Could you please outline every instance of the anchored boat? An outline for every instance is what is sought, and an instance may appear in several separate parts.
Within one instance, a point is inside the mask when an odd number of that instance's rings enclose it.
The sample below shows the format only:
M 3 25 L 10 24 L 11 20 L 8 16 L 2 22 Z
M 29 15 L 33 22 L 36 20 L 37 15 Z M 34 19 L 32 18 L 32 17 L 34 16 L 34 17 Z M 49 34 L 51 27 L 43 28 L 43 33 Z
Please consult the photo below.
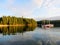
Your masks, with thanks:
M 52 24 L 50 24 L 50 20 L 48 24 L 45 24 L 45 19 L 44 21 L 44 25 L 43 23 L 42 28 L 49 29 L 54 27 L 54 25 Z

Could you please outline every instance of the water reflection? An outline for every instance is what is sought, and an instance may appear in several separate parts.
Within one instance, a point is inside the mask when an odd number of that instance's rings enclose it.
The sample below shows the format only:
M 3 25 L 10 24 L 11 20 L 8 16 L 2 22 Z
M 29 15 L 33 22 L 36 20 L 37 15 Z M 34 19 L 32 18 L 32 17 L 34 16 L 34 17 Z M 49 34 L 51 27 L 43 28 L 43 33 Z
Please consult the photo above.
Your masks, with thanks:
M 25 27 L 21 26 L 10 26 L 6 27 L 0 27 L 0 33 L 2 33 L 4 35 L 15 35 L 17 33 L 22 33 L 28 31 L 32 31 L 36 28 L 34 27 L 29 27 L 23 26 Z
M 45 28 L 45 30 L 41 28 L 36 27 L 38 28 L 32 27 L 2 27 L 4 28 L 0 28 L 0 34 L 1 32 L 0 37 L 0 45 L 60 45 L 60 28 L 54 28 L 47 30 Z M 2 36 L 2 34 L 3 34 L 3 35 Z

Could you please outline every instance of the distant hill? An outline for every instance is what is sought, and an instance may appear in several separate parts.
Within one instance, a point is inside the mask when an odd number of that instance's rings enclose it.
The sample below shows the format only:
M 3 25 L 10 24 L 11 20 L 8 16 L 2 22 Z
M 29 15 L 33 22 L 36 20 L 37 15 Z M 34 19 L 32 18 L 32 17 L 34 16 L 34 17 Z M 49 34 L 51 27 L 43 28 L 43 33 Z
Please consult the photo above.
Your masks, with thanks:
M 47 20 L 60 20 L 60 16 L 55 16 L 55 17 L 43 18 L 36 18 L 37 21 L 40 21 L 44 19 Z
M 36 21 L 40 21 L 48 18 L 35 18 Z
M 60 16 L 54 16 L 56 17 L 45 18 L 48 20 L 60 20 Z

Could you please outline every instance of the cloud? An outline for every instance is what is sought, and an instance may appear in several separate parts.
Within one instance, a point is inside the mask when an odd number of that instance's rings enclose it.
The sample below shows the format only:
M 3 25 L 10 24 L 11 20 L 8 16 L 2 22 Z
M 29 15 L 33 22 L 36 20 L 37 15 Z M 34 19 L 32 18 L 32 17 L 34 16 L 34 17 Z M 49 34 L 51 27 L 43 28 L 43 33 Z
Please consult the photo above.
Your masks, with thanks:
M 46 7 L 47 7 L 49 17 L 56 16 L 60 16 L 60 7 L 57 7 L 57 5 L 60 5 L 60 0 L 53 0 L 53 1 L 49 3 Z
M 50 17 L 53 16 L 60 16 L 60 8 L 49 8 L 48 10 L 48 14 Z
M 43 4 L 44 8 L 45 7 L 51 6 L 49 5 L 52 4 L 53 0 L 45 0 Z
M 13 4 L 15 0 L 6 0 L 8 4 Z
M 44 16 L 48 17 L 59 16 L 60 16 L 60 9 L 59 4 L 60 6 L 60 0 L 45 0 L 42 5 L 42 8 L 45 8 L 47 12 L 45 12 L 43 11 L 44 14 L 42 16 L 46 15 Z M 42 10 L 41 9 L 41 11 L 42 11 Z M 45 14 L 46 13 L 48 14 Z
M 43 7 L 50 8 L 57 8 L 57 4 L 59 7 L 60 3 L 60 0 L 45 0 L 43 4 Z
M 9 11 L 13 13 L 13 16 L 24 16 L 29 15 L 27 14 L 31 12 L 29 12 L 30 10 L 28 12 L 27 8 L 20 6 L 19 7 L 17 3 L 17 5 L 14 4 L 15 0 L 6 0 L 6 4 L 5 4 L 2 6 L 0 7 L 3 9 Z
M 18 16 L 31 17 L 36 17 L 37 16 L 38 18 L 38 16 L 42 17 L 46 16 L 47 17 L 53 16 L 60 15 L 60 9 L 59 4 L 60 6 L 60 0 L 30 0 L 30 2 L 28 4 L 26 0 L 26 6 L 25 3 L 22 2 L 22 4 L 18 3 L 19 2 L 16 3 L 17 0 L 6 0 L 6 3 L 0 4 L 0 9 L 2 9 L 12 12 L 13 17 L 14 16 Z M 35 12 L 39 12 L 39 14 L 35 13 Z M 57 5 L 58 5 L 58 6 L 57 7 Z M 42 8 L 42 9 L 41 10 L 41 8 Z M 38 11 L 36 11 L 36 10 L 37 10 Z M 35 15 L 35 14 L 36 14 L 37 15 Z
M 15 15 L 18 15 L 19 16 L 20 15 L 20 16 L 24 16 L 24 17 L 34 17 L 33 13 L 35 9 L 40 8 L 43 2 L 43 0 L 32 0 L 32 2 L 29 3 L 32 3 L 32 5 L 31 4 L 29 9 L 27 4 L 27 8 L 24 7 L 24 8 L 23 7 L 22 8 L 20 7 L 18 8 L 18 7 L 15 7 L 12 9 L 13 12 L 15 12 Z M 34 5 L 32 6 L 32 5 Z M 15 8 L 15 9 L 14 9 Z
M 15 1 L 17 1 L 17 0 L 6 0 L 6 3 L 3 3 L 3 5 L 2 4 L 0 5 L 1 9 L 3 9 L 12 12 L 13 14 L 12 15 L 14 15 L 14 16 L 34 17 L 33 13 L 35 11 L 35 9 L 40 8 L 42 4 L 43 0 L 30 0 L 31 1 L 30 4 L 27 4 L 28 5 L 23 7 L 22 4 L 21 5 L 20 4 L 15 4 Z M 23 2 L 22 2 L 23 3 Z M 27 2 L 26 3 L 27 3 Z M 24 5 L 24 4 L 23 4 Z
M 40 8 L 42 6 L 43 0 L 33 0 L 33 2 L 35 5 L 36 6 Z

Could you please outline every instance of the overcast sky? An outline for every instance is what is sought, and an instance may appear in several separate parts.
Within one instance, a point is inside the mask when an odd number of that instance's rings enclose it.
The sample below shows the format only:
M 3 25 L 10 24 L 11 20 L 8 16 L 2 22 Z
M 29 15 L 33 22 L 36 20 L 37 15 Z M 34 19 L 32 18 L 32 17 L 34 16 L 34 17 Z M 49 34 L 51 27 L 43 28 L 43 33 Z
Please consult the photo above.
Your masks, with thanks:
M 60 14 L 60 0 L 0 0 L 0 16 L 9 16 L 7 15 L 12 16 L 22 17 L 21 16 L 32 18 L 37 18 L 48 17 L 59 16 Z

